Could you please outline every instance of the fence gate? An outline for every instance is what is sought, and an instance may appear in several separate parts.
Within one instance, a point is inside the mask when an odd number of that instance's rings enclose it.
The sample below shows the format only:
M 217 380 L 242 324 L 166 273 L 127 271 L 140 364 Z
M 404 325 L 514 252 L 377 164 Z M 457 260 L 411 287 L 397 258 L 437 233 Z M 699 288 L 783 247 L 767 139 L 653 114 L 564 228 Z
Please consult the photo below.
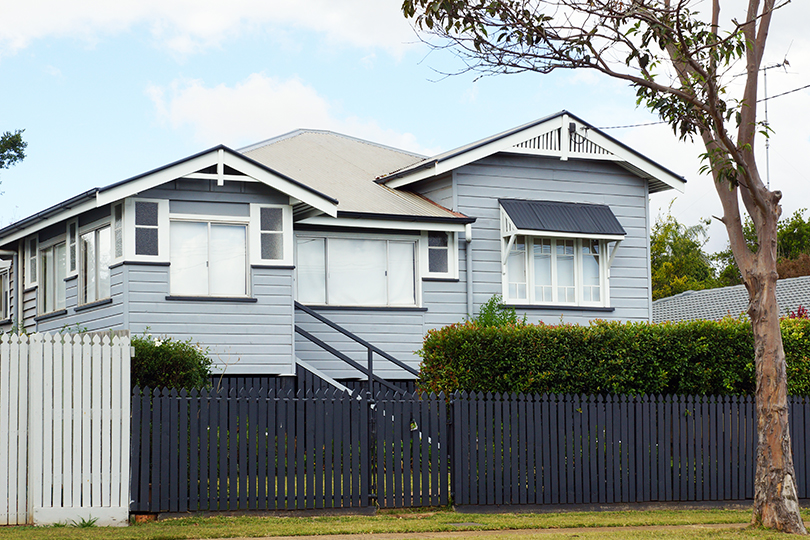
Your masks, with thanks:
M 376 432 L 376 470 L 374 474 L 377 502 L 381 508 L 392 508 L 428 506 L 442 506 L 448 503 L 449 486 L 447 405 L 443 395 L 427 395 L 394 393 L 390 392 L 377 394 L 374 418 L 374 428 Z
M 126 525 L 129 511 L 130 363 L 130 341 L 127 332 L 112 337 L 108 334 L 53 335 L 45 334 L 0 336 L 0 524 L 34 524 L 41 525 L 95 520 L 97 525 Z

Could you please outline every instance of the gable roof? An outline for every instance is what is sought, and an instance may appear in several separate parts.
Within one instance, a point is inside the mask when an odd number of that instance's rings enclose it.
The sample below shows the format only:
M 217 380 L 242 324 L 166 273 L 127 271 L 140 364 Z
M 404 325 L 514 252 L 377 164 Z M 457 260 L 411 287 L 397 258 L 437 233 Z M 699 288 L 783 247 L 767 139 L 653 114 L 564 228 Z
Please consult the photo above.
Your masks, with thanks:
M 254 181 L 263 183 L 295 199 L 294 210 L 311 209 L 335 217 L 337 212 L 337 200 L 317 190 L 225 146 L 221 145 L 128 179 L 100 188 L 94 188 L 31 216 L 0 229 L 0 242 L 5 243 L 13 241 L 51 224 L 67 219 L 91 209 L 109 204 L 176 179 L 185 178 L 208 180 Z
M 649 182 L 650 193 L 673 189 L 683 192 L 686 179 L 637 152 L 576 116 L 564 110 L 555 114 L 517 127 L 438 155 L 414 163 L 380 176 L 376 181 L 396 188 L 439 175 L 499 152 L 505 152 L 554 157 L 558 157 L 562 160 L 573 159 L 592 159 L 612 161 Z
M 338 215 L 369 214 L 381 214 L 393 216 L 435 218 L 463 218 L 463 216 L 440 206 L 424 197 L 410 191 L 398 190 L 373 182 L 379 175 L 391 170 L 399 169 L 423 160 L 424 156 L 329 131 L 302 129 L 241 149 L 243 154 L 326 194 L 339 200 Z
M 580 234 L 617 235 L 627 235 L 625 231 L 609 207 L 605 205 L 580 203 L 511 199 L 499 199 L 500 204 L 517 229 Z
M 727 316 L 736 317 L 747 316 L 748 293 L 743 285 L 696 291 L 689 291 L 652 302 L 652 319 L 654 323 L 669 321 L 675 322 L 697 320 L 719 320 Z M 810 276 L 799 277 L 777 280 L 776 293 L 780 316 L 786 316 L 800 306 L 810 307 Z

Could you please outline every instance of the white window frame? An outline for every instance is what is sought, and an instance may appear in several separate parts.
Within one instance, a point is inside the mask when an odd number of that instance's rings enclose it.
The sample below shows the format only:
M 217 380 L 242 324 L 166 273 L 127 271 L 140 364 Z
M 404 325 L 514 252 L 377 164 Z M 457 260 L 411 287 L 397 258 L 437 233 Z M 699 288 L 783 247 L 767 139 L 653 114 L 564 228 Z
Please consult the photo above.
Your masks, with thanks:
M 251 258 L 251 244 L 250 240 L 251 234 L 251 220 L 246 217 L 214 215 L 206 214 L 176 214 L 171 214 L 168 221 L 168 225 L 165 229 L 170 238 L 170 227 L 172 222 L 184 222 L 207 223 L 209 224 L 208 260 L 210 261 L 210 224 L 235 225 L 244 226 L 246 230 L 245 287 L 245 293 L 237 295 L 226 295 L 228 296 L 207 294 L 199 295 L 191 295 L 196 297 L 205 298 L 209 297 L 214 298 L 247 298 L 251 297 L 252 291 L 252 286 L 250 262 Z M 169 294 L 173 296 L 189 296 L 184 294 L 180 295 L 172 291 L 171 276 L 169 282 Z M 167 253 L 166 255 L 170 262 L 170 256 L 171 248 L 169 244 L 170 239 L 167 242 Z M 210 274 L 209 276 L 209 291 L 210 289 Z
M 357 308 L 418 308 L 422 306 L 421 276 L 420 274 L 423 264 L 419 261 L 423 258 L 421 244 L 421 236 L 409 235 L 364 235 L 360 237 L 355 233 L 328 232 L 330 233 L 295 233 L 296 262 L 298 238 L 324 239 L 324 245 L 325 255 L 326 303 L 316 305 Z M 386 273 L 388 269 L 388 263 L 389 251 L 388 242 L 407 242 L 414 243 L 414 304 L 384 304 L 362 305 L 355 304 L 349 305 L 329 303 L 329 276 L 328 243 L 329 239 L 356 239 L 379 241 L 386 241 Z M 295 287 L 295 298 L 298 299 L 298 281 L 296 272 Z M 388 296 L 388 290 L 385 295 Z
M 519 304 L 580 307 L 610 307 L 609 274 L 609 267 L 612 257 L 607 258 L 607 251 L 611 240 L 591 238 L 577 238 L 547 235 L 540 235 L 514 234 L 502 237 L 501 241 L 502 265 L 502 296 L 506 304 L 521 305 Z M 575 298 L 574 302 L 560 301 L 558 294 L 557 255 L 556 242 L 574 240 L 574 276 Z M 535 271 L 534 264 L 534 240 L 551 240 L 551 248 L 552 302 L 537 298 L 534 280 Z M 509 293 L 508 257 L 512 250 L 518 236 L 524 238 L 526 249 L 525 269 L 527 280 L 527 298 L 511 298 Z M 600 300 L 596 302 L 584 300 L 583 267 L 583 256 L 591 256 L 583 254 L 583 242 L 599 241 L 599 276 Z
M 66 287 L 65 280 L 69 263 L 68 257 L 69 257 L 67 241 L 67 237 L 58 236 L 45 242 L 40 243 L 38 247 L 38 259 L 37 266 L 39 275 L 38 280 L 37 309 L 37 314 L 42 315 L 63 310 L 66 308 Z M 49 250 L 53 253 L 51 261 L 55 261 L 55 250 L 58 245 L 65 245 L 65 267 L 63 272 L 64 276 L 60 280 L 56 274 L 52 275 L 54 282 L 48 283 L 47 269 L 43 264 L 42 259 Z M 63 295 L 63 305 L 54 305 L 53 309 L 46 310 L 47 297 L 48 293 L 56 295 L 56 291 L 61 288 Z M 54 296 L 54 303 L 56 304 L 56 296 Z
M 25 256 L 24 273 L 24 281 L 26 289 L 38 286 L 38 269 L 39 263 L 38 259 L 39 255 L 38 250 L 38 244 L 39 244 L 37 236 L 33 236 L 25 238 L 25 245 L 24 252 Z
M 79 239 L 79 227 L 77 219 L 67 220 L 65 236 L 66 250 L 66 277 L 70 277 L 77 276 L 79 271 L 80 244 Z M 74 265 L 75 266 L 71 267 L 71 252 L 73 249 Z M 71 227 L 72 225 L 74 234 L 71 236 Z
M 422 261 L 421 269 L 423 278 L 458 279 L 458 233 L 449 231 L 422 231 L 420 242 L 420 257 Z M 448 238 L 448 244 L 447 248 L 448 256 L 448 268 L 447 272 L 431 272 L 429 266 L 429 236 L 431 232 L 438 232 L 445 233 Z
M 77 265 L 78 275 L 79 273 L 77 296 L 77 305 L 81 306 L 95 303 L 112 297 L 112 272 L 110 272 L 110 295 L 101 297 L 97 293 L 95 299 L 89 301 L 83 298 L 85 289 L 85 270 L 83 267 L 83 257 L 81 245 L 81 238 L 85 235 L 91 232 L 96 232 L 106 227 L 110 227 L 110 263 L 108 267 L 113 266 L 115 259 L 114 257 L 115 253 L 113 223 L 113 217 L 112 215 L 83 226 L 79 229 L 77 241 L 77 254 L 78 258 Z M 97 259 L 96 264 L 96 287 L 99 282 L 98 275 L 99 265 Z M 96 247 L 96 253 L 98 257 L 99 250 Z
M 119 262 L 123 260 L 125 255 L 125 237 L 127 236 L 125 232 L 126 228 L 125 223 L 125 206 L 123 202 L 111 204 L 111 215 L 110 219 L 112 252 L 113 262 Z M 121 254 L 116 253 L 116 236 L 121 235 Z M 121 213 L 121 217 L 120 221 L 116 221 L 116 212 L 117 208 Z
M 10 320 L 11 316 L 10 304 L 11 266 L 11 261 L 4 261 L 0 260 L 0 321 L 5 321 Z
M 127 198 L 124 202 L 123 238 L 124 242 L 124 259 L 129 261 L 156 262 L 164 263 L 170 261 L 169 245 L 170 241 L 169 230 L 170 221 L 169 212 L 169 199 Z M 157 227 L 158 235 L 158 255 L 150 255 L 136 254 L 136 222 L 136 202 L 156 203 L 158 207 L 158 223 Z M 208 219 L 201 215 L 200 220 Z
M 251 204 L 248 232 L 249 256 L 249 265 L 254 266 L 292 266 L 294 262 L 295 250 L 295 238 L 293 232 L 293 222 L 292 209 L 291 205 L 275 204 Z M 261 259 L 261 252 L 261 212 L 261 208 L 280 208 L 282 212 L 282 228 L 283 255 L 282 259 Z

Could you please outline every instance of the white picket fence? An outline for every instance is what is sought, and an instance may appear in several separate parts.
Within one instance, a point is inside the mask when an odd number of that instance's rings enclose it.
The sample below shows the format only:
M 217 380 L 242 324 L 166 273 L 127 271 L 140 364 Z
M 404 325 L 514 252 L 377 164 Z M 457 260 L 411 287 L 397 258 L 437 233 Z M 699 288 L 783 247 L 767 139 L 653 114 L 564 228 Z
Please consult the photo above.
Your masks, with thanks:
M 129 468 L 130 412 L 130 369 L 131 347 L 128 335 L 48 334 L 18 335 L 0 335 L 0 525 L 68 523 L 95 520 L 96 525 L 125 525 L 128 520 L 130 495 Z

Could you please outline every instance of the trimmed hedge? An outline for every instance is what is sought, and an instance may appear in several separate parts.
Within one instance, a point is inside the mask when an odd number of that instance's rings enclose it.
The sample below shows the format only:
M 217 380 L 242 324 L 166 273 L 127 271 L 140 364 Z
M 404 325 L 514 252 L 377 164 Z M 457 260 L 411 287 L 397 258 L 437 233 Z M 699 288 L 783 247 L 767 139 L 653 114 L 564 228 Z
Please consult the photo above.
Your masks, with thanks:
M 520 393 L 750 395 L 755 392 L 755 376 L 753 341 L 750 322 L 728 318 L 721 321 L 702 321 L 656 324 L 595 321 L 588 326 L 570 325 L 535 325 L 513 324 L 497 327 L 486 327 L 474 321 L 456 324 L 428 332 L 419 353 L 423 359 L 418 385 L 421 390 L 450 393 L 457 390 L 489 392 L 513 392 Z M 782 319 L 781 325 L 788 370 L 788 392 L 794 395 L 810 395 L 810 319 Z

